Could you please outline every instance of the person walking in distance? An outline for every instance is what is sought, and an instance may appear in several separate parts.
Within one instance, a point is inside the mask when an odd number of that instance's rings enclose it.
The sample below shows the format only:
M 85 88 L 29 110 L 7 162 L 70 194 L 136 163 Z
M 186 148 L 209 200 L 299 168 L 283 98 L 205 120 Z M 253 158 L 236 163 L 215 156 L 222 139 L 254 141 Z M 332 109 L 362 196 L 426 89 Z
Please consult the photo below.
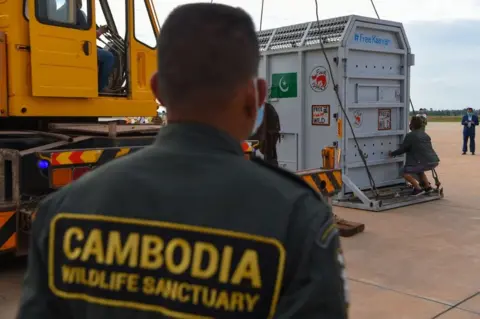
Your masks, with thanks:
M 474 114 L 473 110 L 470 106 L 467 110 L 467 114 L 463 116 L 461 123 L 463 126 L 463 142 L 462 155 L 465 155 L 467 152 L 467 144 L 469 141 L 469 149 L 472 155 L 475 155 L 475 127 L 479 125 L 478 115 Z
M 267 82 L 258 76 L 260 58 L 259 45 L 252 18 L 241 9 L 219 4 L 196 3 L 177 7 L 164 22 L 158 41 L 158 71 L 151 79 L 152 91 L 168 112 L 168 124 L 160 130 L 152 145 L 101 166 L 52 194 L 39 205 L 32 227 L 28 264 L 23 289 L 18 319 L 126 319 L 195 318 L 239 319 L 346 319 L 348 306 L 343 258 L 331 208 L 320 195 L 298 176 L 259 159 L 245 160 L 241 145 L 262 123 Z

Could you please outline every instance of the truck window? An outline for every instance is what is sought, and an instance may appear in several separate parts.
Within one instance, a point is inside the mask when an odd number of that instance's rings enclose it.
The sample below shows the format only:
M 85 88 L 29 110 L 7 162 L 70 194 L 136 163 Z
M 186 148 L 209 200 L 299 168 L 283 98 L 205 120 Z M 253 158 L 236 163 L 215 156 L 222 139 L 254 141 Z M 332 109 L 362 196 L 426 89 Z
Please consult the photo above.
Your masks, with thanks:
M 145 45 L 151 48 L 155 48 L 157 44 L 156 38 L 153 25 L 146 5 L 145 0 L 134 0 L 134 35 L 136 40 Z
M 28 22 L 29 19 L 29 13 L 28 4 L 28 0 L 24 0 L 24 16 Z
M 36 3 L 35 13 L 39 22 L 50 25 L 87 30 L 91 28 L 91 9 L 90 0 L 37 0 Z M 24 5 L 24 14 L 26 19 L 29 20 L 28 0 L 25 0 Z

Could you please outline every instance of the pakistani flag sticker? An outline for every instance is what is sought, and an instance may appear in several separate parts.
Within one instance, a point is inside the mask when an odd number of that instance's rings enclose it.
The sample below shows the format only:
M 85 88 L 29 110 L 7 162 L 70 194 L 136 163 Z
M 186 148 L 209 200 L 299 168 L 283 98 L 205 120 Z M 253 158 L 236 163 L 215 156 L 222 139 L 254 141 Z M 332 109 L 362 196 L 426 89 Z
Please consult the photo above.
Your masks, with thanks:
M 276 73 L 272 74 L 271 89 L 270 98 L 297 98 L 297 73 Z

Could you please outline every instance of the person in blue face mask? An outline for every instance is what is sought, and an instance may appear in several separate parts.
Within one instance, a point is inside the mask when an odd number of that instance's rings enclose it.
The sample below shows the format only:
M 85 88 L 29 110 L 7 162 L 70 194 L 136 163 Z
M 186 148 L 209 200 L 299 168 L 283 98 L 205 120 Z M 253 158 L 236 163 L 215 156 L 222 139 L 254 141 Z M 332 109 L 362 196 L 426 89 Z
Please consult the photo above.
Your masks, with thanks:
M 475 127 L 479 124 L 478 115 L 474 114 L 473 110 L 470 106 L 467 110 L 467 114 L 463 116 L 461 123 L 463 126 L 463 142 L 462 155 L 465 155 L 467 152 L 467 147 L 468 141 L 470 141 L 469 146 L 470 151 L 473 156 L 475 153 Z
M 99 167 L 45 199 L 39 206 L 31 234 L 28 265 L 18 319 L 47 318 L 51 319 L 152 318 L 311 318 L 346 319 L 348 306 L 345 268 L 340 243 L 331 208 L 321 195 L 295 174 L 271 165 L 260 159 L 245 160 L 241 145 L 262 123 L 267 83 L 257 75 L 260 59 L 259 43 L 252 18 L 241 9 L 219 4 L 195 3 L 177 7 L 165 20 L 158 41 L 158 71 L 151 80 L 152 92 L 166 109 L 169 123 L 161 129 L 152 145 Z M 96 286 L 87 280 L 76 280 L 75 272 L 85 270 L 101 279 Z M 177 287 L 176 294 L 166 296 L 166 287 Z M 65 281 L 65 266 L 72 275 Z
M 268 163 L 272 165 L 278 166 L 278 159 L 277 150 L 276 146 L 280 139 L 280 133 L 281 129 L 280 124 L 280 119 L 278 114 L 274 106 L 269 103 L 265 103 L 263 107 L 264 111 L 263 122 L 259 127 L 256 133 L 249 138 L 249 140 L 257 140 L 260 142 L 258 147 L 263 159 Z

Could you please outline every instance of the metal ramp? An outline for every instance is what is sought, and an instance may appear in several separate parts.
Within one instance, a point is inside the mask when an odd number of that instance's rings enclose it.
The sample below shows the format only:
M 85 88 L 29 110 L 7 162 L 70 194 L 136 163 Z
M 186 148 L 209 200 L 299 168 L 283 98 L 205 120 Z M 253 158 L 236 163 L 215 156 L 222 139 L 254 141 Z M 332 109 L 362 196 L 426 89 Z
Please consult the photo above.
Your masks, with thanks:
M 282 129 L 280 142 L 277 146 L 278 162 L 280 166 L 294 172 L 322 167 L 321 149 L 331 146 L 336 147 L 337 167 L 342 170 L 344 182 L 336 200 L 335 205 L 374 211 L 385 210 L 442 198 L 441 194 L 413 198 L 397 188 L 405 182 L 400 174 L 405 157 L 389 158 L 387 153 L 397 148 L 409 130 L 410 69 L 414 64 L 414 56 L 411 51 L 403 25 L 396 22 L 352 15 L 293 25 L 257 32 L 261 54 L 259 75 L 267 79 L 270 88 L 268 100 L 275 108 L 279 116 Z M 374 187 L 383 191 L 377 200 L 367 193 Z M 320 44 L 320 37 L 324 46 L 324 52 Z M 342 109 L 337 97 L 337 92 L 340 97 Z
M 428 202 L 441 199 L 444 197 L 443 188 L 441 187 L 428 194 L 426 194 L 415 196 L 410 195 L 412 189 L 404 184 L 392 186 L 378 189 L 378 197 L 371 191 L 362 191 L 358 189 L 352 193 L 337 197 L 333 199 L 332 204 L 336 206 L 365 210 L 375 212 L 380 212 L 406 206 Z M 348 177 L 343 176 L 343 182 L 350 184 L 350 188 L 355 188 L 355 186 Z

